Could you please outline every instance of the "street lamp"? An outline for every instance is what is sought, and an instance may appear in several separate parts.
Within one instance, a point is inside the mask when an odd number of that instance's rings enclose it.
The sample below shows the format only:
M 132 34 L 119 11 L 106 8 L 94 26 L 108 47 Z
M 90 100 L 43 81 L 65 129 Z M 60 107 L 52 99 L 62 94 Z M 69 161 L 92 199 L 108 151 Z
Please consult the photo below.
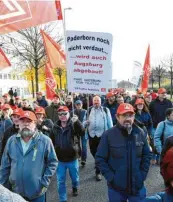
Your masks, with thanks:
M 65 45 L 66 59 L 66 67 L 67 65 L 67 53 L 68 55 L 67 49 L 66 36 L 66 11 L 71 10 L 73 9 L 70 7 L 66 7 L 68 8 L 64 8 L 64 14 L 63 27 L 65 41 Z M 66 89 L 68 89 L 67 73 L 67 70 L 66 73 Z

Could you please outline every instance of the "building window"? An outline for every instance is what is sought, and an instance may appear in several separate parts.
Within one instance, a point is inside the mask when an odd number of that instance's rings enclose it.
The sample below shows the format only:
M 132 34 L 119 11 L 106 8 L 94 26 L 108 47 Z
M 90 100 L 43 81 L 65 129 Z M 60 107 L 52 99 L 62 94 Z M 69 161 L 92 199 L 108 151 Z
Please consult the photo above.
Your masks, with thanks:
M 7 74 L 4 74 L 4 79 L 7 79 Z

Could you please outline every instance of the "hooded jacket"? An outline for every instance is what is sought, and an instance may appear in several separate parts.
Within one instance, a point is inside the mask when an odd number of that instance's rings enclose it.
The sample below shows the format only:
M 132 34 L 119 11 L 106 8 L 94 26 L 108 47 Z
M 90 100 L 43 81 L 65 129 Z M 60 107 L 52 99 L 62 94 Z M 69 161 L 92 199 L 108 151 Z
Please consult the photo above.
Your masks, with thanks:
M 97 150 L 96 157 L 96 163 L 104 177 L 106 178 L 109 187 L 121 192 L 125 192 L 128 194 L 133 195 L 137 194 L 139 190 L 143 187 L 150 165 L 150 161 L 152 154 L 149 145 L 147 141 L 147 136 L 144 131 L 135 125 L 133 125 L 132 130 L 130 135 L 128 135 L 126 130 L 121 127 L 119 123 L 112 128 L 108 130 L 103 134 L 99 145 Z
M 21 144 L 20 137 L 15 135 L 10 138 L 7 143 L 5 150 L 3 154 L 2 159 L 0 170 L 0 184 L 5 186 L 9 180 L 13 192 L 17 193 L 26 198 L 30 200 L 37 198 L 44 194 L 48 187 L 50 183 L 51 178 L 54 174 L 56 170 L 58 164 L 54 148 L 52 142 L 50 138 L 37 131 L 28 149 L 24 155 L 23 153 L 23 149 Z
M 77 159 L 80 152 L 79 136 L 80 136 L 84 135 L 83 128 L 81 123 L 79 120 L 74 123 L 73 124 L 70 118 L 65 128 L 62 128 L 61 125 L 61 121 L 56 122 L 53 128 L 51 136 L 50 136 L 54 145 L 58 160 L 62 162 L 69 162 L 74 160 Z

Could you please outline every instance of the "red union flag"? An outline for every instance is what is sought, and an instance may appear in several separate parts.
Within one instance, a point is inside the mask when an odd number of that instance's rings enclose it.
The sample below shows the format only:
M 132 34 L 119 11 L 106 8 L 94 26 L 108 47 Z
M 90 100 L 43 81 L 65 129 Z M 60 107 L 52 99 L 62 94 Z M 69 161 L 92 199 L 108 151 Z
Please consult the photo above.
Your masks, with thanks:
M 0 69 L 1 69 L 11 66 L 11 63 L 10 62 L 1 48 L 0 49 Z
M 57 12 L 55 2 L 55 0 L 48 0 L 50 1 L 42 0 L 0 0 L 0 34 L 3 34 L 11 32 L 16 31 L 41 24 L 57 20 Z
M 46 51 L 50 64 L 52 68 L 56 68 L 58 67 L 63 68 L 65 65 L 65 58 L 66 60 L 65 54 L 63 50 L 59 44 L 54 41 L 51 37 L 42 30 L 41 31 L 41 32 L 43 39 L 44 44 Z
M 144 94 L 146 93 L 148 88 L 149 82 L 150 72 L 151 74 L 150 65 L 150 44 L 148 47 L 146 56 L 144 65 L 143 70 L 143 76 L 141 85 L 141 89 Z
M 56 82 L 53 74 L 49 63 L 46 63 L 45 73 L 46 77 L 46 95 L 47 99 L 51 99 L 49 100 L 53 99 L 53 98 L 56 93 L 55 94 Z

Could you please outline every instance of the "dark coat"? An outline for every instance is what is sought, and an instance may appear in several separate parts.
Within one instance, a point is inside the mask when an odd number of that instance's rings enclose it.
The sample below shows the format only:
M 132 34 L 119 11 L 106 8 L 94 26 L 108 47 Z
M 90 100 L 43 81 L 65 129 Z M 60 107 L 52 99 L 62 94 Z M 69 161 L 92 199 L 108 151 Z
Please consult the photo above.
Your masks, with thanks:
M 0 153 L 0 161 L 1 163 L 1 159 L 5 148 L 7 142 L 10 137 L 18 133 L 19 129 L 20 128 L 15 128 L 15 125 L 10 126 L 7 130 L 6 130 L 2 139 L 2 147 Z
M 62 162 L 69 162 L 74 160 L 77 159 L 80 152 L 79 143 L 79 136 L 81 136 L 84 134 L 83 131 L 84 130 L 80 121 L 79 120 L 73 124 L 70 118 L 69 120 L 66 127 L 64 129 L 61 127 L 61 123 L 60 121 L 56 122 L 54 126 L 50 138 L 51 136 L 52 141 L 54 145 L 58 160 Z
M 63 105 L 62 103 L 57 104 L 59 105 L 54 105 L 54 103 L 51 104 L 51 105 L 45 108 L 46 116 L 47 118 L 52 120 L 52 121 L 54 124 L 57 120 L 58 122 L 58 112 L 57 111 L 59 107 Z
M 48 106 L 48 104 L 47 100 L 46 100 L 43 98 L 40 100 L 37 99 L 38 104 L 39 106 L 44 108 Z
M 43 124 L 39 125 L 37 123 L 37 129 L 40 131 L 45 135 L 50 136 L 51 133 L 54 125 L 51 119 L 46 119 L 41 123 Z M 49 129 L 47 130 L 43 129 L 43 126 L 45 126 Z
M 147 141 L 147 136 L 142 129 L 134 125 L 132 131 L 130 135 L 128 135 L 126 130 L 124 129 L 117 123 L 117 125 L 108 130 L 103 134 L 99 145 L 97 150 L 96 157 L 96 163 L 104 177 L 105 177 L 108 183 L 108 186 L 118 191 L 123 191 L 131 195 L 135 195 L 143 186 L 150 166 L 150 162 L 152 155 L 149 145 Z
M 165 118 L 165 113 L 168 108 L 172 108 L 172 102 L 170 101 L 171 100 L 165 99 L 161 102 L 158 98 L 154 100 L 150 103 L 149 108 L 150 113 L 153 121 L 153 127 L 156 128 L 159 122 L 160 123 L 162 121 L 164 121 L 166 117 Z

